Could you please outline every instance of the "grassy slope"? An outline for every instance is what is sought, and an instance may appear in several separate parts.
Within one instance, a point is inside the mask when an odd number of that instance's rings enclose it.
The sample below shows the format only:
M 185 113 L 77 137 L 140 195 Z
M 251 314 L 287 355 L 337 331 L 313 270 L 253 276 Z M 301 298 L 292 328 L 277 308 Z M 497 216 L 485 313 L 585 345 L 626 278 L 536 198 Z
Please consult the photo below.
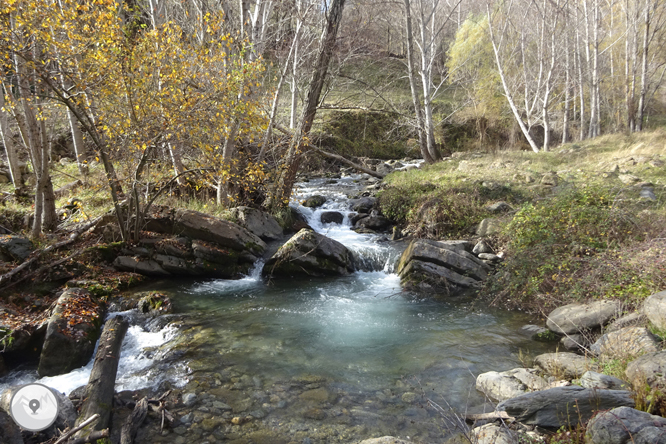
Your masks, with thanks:
M 539 153 L 508 151 L 495 154 L 464 154 L 420 170 L 392 174 L 386 179 L 390 187 L 379 196 L 385 212 L 403 223 L 408 231 L 420 236 L 441 237 L 471 237 L 470 229 L 483 218 L 493 216 L 484 208 L 487 204 L 502 200 L 509 202 L 519 212 L 501 234 L 490 239 L 494 248 L 507 254 L 504 269 L 489 282 L 488 289 L 502 305 L 544 311 L 563 303 L 589 298 L 612 297 L 621 299 L 631 308 L 652 292 L 666 289 L 666 235 L 666 131 L 662 129 L 630 136 L 610 135 L 581 143 L 567 144 L 550 153 Z M 653 183 L 658 202 L 639 200 L 640 182 Z M 554 189 L 538 184 L 542 177 L 551 172 L 557 173 L 561 184 Z M 626 185 L 618 178 L 622 173 L 635 175 L 641 181 L 634 185 Z M 526 176 L 532 177 L 536 182 L 526 183 Z

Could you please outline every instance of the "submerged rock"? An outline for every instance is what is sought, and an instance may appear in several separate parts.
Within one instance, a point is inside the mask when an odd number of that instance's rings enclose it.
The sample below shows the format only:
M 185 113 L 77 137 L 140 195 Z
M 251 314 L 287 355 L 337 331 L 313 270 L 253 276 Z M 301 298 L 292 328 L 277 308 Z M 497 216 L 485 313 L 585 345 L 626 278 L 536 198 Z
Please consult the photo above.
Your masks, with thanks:
M 342 224 L 344 217 L 342 213 L 335 211 L 326 211 L 321 214 L 320 219 L 321 223 L 325 224 L 329 223 L 333 223 Z
M 315 195 L 309 197 L 302 202 L 302 205 L 306 207 L 313 208 L 317 208 L 323 205 L 327 200 L 328 199 L 324 196 L 320 195 Z
M 264 273 L 276 278 L 282 278 L 294 276 L 341 276 L 351 274 L 355 269 L 353 255 L 344 245 L 323 235 L 307 229 L 302 229 L 281 247 L 266 263 L 264 267 Z

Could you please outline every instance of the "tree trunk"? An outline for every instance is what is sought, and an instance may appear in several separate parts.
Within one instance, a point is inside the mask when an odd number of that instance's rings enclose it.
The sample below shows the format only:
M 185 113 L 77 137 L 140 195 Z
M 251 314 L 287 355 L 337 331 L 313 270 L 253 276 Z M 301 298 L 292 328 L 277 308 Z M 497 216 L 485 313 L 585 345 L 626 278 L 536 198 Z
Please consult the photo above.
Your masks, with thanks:
M 279 82 L 276 88 L 269 117 L 269 121 L 261 146 L 260 154 L 258 154 L 257 161 L 259 163 L 263 162 L 270 140 L 275 122 L 280 95 L 282 87 L 287 76 L 287 71 L 289 67 L 291 58 L 296 49 L 301 27 L 301 22 L 300 18 L 295 31 L 295 34 L 283 69 L 281 72 Z M 295 97 L 292 97 L 292 106 L 294 105 L 293 101 Z M 293 107 L 292 109 L 292 117 L 293 115 Z
M 576 44 L 575 61 L 577 66 L 578 76 L 578 81 L 580 105 L 580 117 L 579 140 L 585 140 L 586 130 L 585 124 L 586 120 L 585 115 L 585 105 L 584 92 L 585 80 L 582 65 L 579 26 L 575 26 L 576 40 Z M 578 8 L 575 8 L 576 14 L 576 23 L 578 24 Z
M 84 428 L 75 435 L 79 437 L 86 437 L 93 432 L 108 428 L 110 424 L 114 393 L 114 389 L 120 355 L 120 349 L 123 339 L 128 328 L 128 322 L 120 317 L 115 317 L 106 322 L 104 329 L 100 338 L 92 371 L 85 390 L 84 401 L 77 420 L 77 424 L 81 422 L 95 414 L 99 414 L 100 418 L 97 422 Z
M 2 110 L 5 106 L 5 98 L 3 88 L 4 84 L 0 83 L 0 134 L 1 140 L 5 148 L 11 179 L 18 195 L 24 187 L 22 177 L 18 163 L 18 158 L 14 141 L 11 136 L 8 119 L 8 113 Z
M 332 0 L 328 11 L 327 26 L 319 51 L 317 61 L 309 85 L 305 107 L 291 142 L 284 159 L 280 176 L 277 181 L 274 194 L 269 201 L 269 206 L 276 208 L 286 206 L 288 203 L 300 164 L 300 154 L 307 145 L 307 138 L 314 120 L 327 73 L 329 64 L 335 44 L 339 27 L 342 17 L 344 6 L 346 0 Z
M 565 37 L 565 92 L 563 116 L 562 136 L 561 143 L 563 144 L 567 143 L 569 136 L 570 103 L 571 99 L 571 74 L 569 37 L 568 28 L 569 23 L 567 18 L 565 25 L 565 27 L 567 34 Z
M 426 163 L 431 163 L 435 161 L 430 154 L 428 147 L 427 137 L 424 130 L 425 128 L 423 116 L 423 109 L 417 91 L 415 79 L 413 55 L 414 51 L 413 37 L 410 0 L 404 0 L 405 12 L 406 40 L 406 44 L 408 71 L 408 75 L 413 105 L 416 118 L 419 144 L 422 156 Z
M 78 125 L 76 118 L 71 110 L 68 109 L 67 114 L 73 141 L 77 165 L 81 175 L 86 176 L 88 173 L 88 167 L 85 160 L 85 149 L 82 132 Z
M 641 84 L 639 102 L 637 111 L 638 113 L 636 119 L 636 127 L 637 131 L 642 131 L 643 127 L 644 114 L 646 105 L 645 100 L 648 85 L 647 84 L 648 59 L 650 24 L 650 8 L 651 4 L 650 0 L 646 0 L 645 8 L 642 56 L 641 79 Z
M 524 136 L 528 142 L 531 148 L 535 153 L 539 153 L 539 148 L 536 144 L 529 131 L 522 119 L 513 99 L 511 92 L 507 84 L 499 54 L 500 48 L 495 40 L 492 28 L 492 18 L 490 12 L 490 8 L 487 4 L 488 29 L 489 29 L 491 43 L 493 48 L 496 64 L 500 78 L 506 97 L 515 119 L 519 126 Z

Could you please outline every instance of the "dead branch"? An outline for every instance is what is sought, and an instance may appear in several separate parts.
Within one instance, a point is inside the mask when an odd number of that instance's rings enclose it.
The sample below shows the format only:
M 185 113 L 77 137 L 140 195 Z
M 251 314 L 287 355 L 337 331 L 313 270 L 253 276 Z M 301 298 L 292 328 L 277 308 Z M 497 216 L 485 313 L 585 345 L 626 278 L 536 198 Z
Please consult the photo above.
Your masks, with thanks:
M 342 156 L 325 151 L 319 148 L 313 146 L 309 146 L 309 148 L 322 155 L 326 157 L 334 159 L 346 164 L 359 171 L 380 179 L 384 179 L 384 175 L 381 174 L 373 170 L 371 170 L 355 163 L 347 159 Z
M 76 438 L 67 442 L 67 444 L 80 444 L 93 443 L 100 439 L 107 438 L 109 437 L 109 429 L 104 429 L 104 430 L 92 432 L 88 437 L 83 438 Z
M 65 442 L 74 434 L 83 428 L 90 424 L 99 419 L 99 414 L 95 414 L 84 421 L 78 426 L 72 429 L 61 436 L 54 444 L 61 444 Z
M 127 418 L 123 426 L 121 431 L 120 444 L 132 444 L 140 426 L 144 422 L 148 409 L 148 400 L 145 396 L 137 403 L 132 412 Z
M 0 289 L 4 289 L 6 284 L 15 276 L 39 260 L 42 255 L 69 245 L 76 241 L 81 235 L 89 229 L 95 226 L 102 218 L 99 217 L 81 227 L 72 233 L 67 240 L 58 242 L 42 250 L 39 250 L 33 253 L 31 258 L 8 272 L 0 276 Z

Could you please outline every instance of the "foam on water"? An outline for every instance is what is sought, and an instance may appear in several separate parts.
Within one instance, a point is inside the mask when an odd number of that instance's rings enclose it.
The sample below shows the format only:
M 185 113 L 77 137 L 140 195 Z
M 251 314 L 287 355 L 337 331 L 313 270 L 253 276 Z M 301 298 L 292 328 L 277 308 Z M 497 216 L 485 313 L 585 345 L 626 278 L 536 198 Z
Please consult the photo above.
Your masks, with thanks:
M 133 390 L 149 387 L 156 387 L 167 378 L 172 378 L 174 383 L 184 383 L 183 374 L 179 375 L 173 374 L 160 376 L 149 370 L 155 365 L 154 348 L 164 345 L 175 337 L 178 328 L 170 324 L 158 331 L 149 331 L 138 325 L 130 326 L 121 347 L 121 356 L 116 381 L 116 391 Z M 0 393 L 10 386 L 39 382 L 66 394 L 83 385 L 87 385 L 94 361 L 94 355 L 86 366 L 74 370 L 66 374 L 50 377 L 39 378 L 36 370 L 20 370 L 12 373 L 4 378 L 0 378 Z M 134 313 L 130 312 L 110 313 L 109 318 L 120 315 L 126 315 L 131 318 Z

